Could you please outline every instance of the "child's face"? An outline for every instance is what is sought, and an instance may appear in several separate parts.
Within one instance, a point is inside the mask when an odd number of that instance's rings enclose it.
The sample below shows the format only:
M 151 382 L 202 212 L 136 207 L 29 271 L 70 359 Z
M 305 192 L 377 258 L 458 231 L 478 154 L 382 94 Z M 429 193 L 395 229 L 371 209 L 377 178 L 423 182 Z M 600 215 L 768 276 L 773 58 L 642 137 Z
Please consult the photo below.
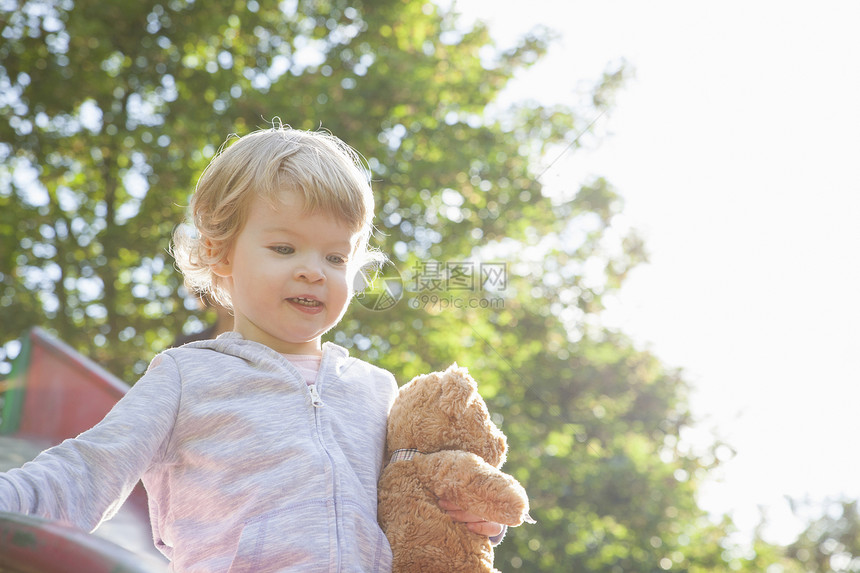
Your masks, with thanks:
M 212 269 L 217 275 L 224 278 L 232 299 L 234 315 L 234 329 L 248 339 L 263 343 L 281 353 L 294 354 L 320 354 L 321 336 L 339 322 L 346 310 L 352 293 L 351 285 L 356 265 L 352 259 L 357 236 L 332 216 L 320 213 L 309 215 L 303 212 L 303 200 L 295 193 L 286 190 L 275 207 L 260 198 L 255 198 L 250 206 L 248 217 L 225 261 Z

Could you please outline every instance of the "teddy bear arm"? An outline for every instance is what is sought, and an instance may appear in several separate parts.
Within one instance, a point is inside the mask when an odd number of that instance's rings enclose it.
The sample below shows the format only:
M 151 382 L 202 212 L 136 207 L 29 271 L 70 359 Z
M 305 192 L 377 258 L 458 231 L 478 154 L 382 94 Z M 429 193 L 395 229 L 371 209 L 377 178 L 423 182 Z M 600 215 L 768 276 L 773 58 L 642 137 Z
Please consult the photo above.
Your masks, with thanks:
M 516 479 L 492 466 L 476 455 L 469 452 L 448 450 L 422 456 L 420 470 L 423 475 L 422 480 L 437 497 L 448 499 L 463 509 L 480 516 L 484 519 L 511 526 L 519 525 L 528 517 L 528 499 L 525 491 Z

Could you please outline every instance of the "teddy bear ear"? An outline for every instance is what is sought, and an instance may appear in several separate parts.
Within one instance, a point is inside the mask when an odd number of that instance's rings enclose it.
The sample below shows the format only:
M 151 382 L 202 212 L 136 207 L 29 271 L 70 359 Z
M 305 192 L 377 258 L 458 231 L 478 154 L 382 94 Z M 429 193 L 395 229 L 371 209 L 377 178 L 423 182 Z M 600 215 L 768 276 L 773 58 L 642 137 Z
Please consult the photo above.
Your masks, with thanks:
M 441 386 L 440 408 L 447 416 L 456 416 L 465 410 L 470 398 L 477 390 L 477 385 L 474 380 L 470 377 L 466 369 L 458 367 L 455 363 L 445 371 L 440 381 Z
M 459 375 L 464 377 L 468 379 L 472 382 L 475 382 L 471 378 L 468 372 L 468 368 L 459 366 L 457 362 L 453 362 L 445 371 L 444 374 L 450 374 Z

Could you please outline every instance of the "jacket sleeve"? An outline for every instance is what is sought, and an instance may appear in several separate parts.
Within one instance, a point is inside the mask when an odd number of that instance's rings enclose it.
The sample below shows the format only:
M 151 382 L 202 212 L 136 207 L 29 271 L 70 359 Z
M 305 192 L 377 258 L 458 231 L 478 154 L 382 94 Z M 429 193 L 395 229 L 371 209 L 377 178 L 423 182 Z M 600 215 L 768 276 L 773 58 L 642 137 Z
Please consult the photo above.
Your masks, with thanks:
M 156 460 L 168 440 L 176 418 L 180 395 L 179 374 L 175 363 L 169 355 L 163 353 L 154 359 L 146 373 L 96 426 L 43 452 L 33 460 L 0 476 L 0 511 L 29 514 L 73 524 L 87 531 L 92 531 L 104 520 L 113 516 L 125 500 L 146 469 Z

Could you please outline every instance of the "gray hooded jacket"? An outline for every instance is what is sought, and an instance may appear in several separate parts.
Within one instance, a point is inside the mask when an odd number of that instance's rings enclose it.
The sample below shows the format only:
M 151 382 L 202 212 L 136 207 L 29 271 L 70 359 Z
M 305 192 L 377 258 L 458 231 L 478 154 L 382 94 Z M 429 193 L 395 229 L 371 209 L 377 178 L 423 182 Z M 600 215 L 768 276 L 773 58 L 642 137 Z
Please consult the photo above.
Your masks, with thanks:
M 0 510 L 32 514 L 70 522 L 90 531 L 115 512 L 141 477 L 148 493 L 151 519 L 156 546 L 171 559 L 171 569 L 180 572 L 374 572 L 391 570 L 391 550 L 376 521 L 377 481 L 382 467 L 387 416 L 398 389 L 392 374 L 349 356 L 344 348 L 326 342 L 315 388 L 308 386 L 291 363 L 272 349 L 229 332 L 215 340 L 201 341 L 163 352 L 153 360 L 147 372 L 103 420 L 92 429 L 45 452 L 24 467 L 0 475 Z

